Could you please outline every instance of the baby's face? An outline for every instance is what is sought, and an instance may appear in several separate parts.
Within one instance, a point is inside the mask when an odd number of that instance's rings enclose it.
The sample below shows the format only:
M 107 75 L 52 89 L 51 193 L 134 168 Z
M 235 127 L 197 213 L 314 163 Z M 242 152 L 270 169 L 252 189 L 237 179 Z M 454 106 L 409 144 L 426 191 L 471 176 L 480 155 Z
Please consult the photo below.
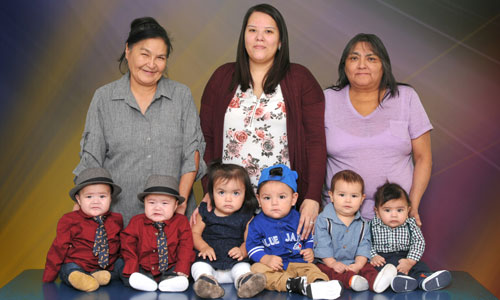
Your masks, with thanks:
M 81 210 L 87 215 L 92 217 L 99 216 L 105 214 L 109 210 L 111 202 L 111 187 L 107 184 L 91 184 L 81 189 L 75 196 L 79 205 Z
M 242 207 L 245 197 L 245 185 L 241 181 L 233 179 L 229 180 L 224 180 L 220 179 L 215 181 L 213 188 L 213 195 L 215 204 L 215 208 L 214 213 L 218 216 L 228 216 L 237 211 Z
M 396 228 L 404 223 L 408 217 L 409 212 L 410 208 L 406 200 L 401 198 L 397 199 L 390 200 L 385 203 L 381 206 L 375 209 L 377 216 L 381 219 L 383 223 L 392 228 Z
M 170 219 L 173 215 L 177 207 L 177 199 L 172 196 L 161 194 L 148 194 L 144 199 L 145 213 L 146 217 L 155 222 L 161 222 Z
M 362 193 L 362 187 L 361 183 L 355 182 L 352 183 L 340 180 L 335 183 L 333 192 L 329 190 L 329 195 L 332 202 L 334 206 L 336 212 L 339 216 L 348 217 L 353 217 L 359 209 L 365 197 Z
M 288 215 L 292 207 L 297 202 L 298 194 L 293 192 L 293 191 L 287 184 L 277 181 L 268 181 L 263 184 L 260 188 L 257 197 L 260 205 L 264 214 L 269 217 L 276 219 L 282 218 Z

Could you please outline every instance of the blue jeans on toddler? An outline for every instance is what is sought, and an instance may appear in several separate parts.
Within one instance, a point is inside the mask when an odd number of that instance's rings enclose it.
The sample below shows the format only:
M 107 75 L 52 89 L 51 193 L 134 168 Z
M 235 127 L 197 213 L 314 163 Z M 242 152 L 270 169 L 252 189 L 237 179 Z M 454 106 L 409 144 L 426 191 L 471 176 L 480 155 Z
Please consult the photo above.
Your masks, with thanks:
M 69 275 L 74 271 L 79 271 L 86 274 L 90 275 L 95 272 L 100 271 L 103 269 L 98 269 L 92 272 L 87 272 L 81 267 L 78 264 L 74 263 L 67 263 L 62 265 L 59 274 L 61 281 L 70 286 L 72 286 L 68 279 Z M 119 265 L 118 259 L 115 263 L 115 265 L 113 271 L 109 271 L 111 275 L 111 280 L 118 278 L 119 278 L 118 268 L 117 265 Z M 123 259 L 121 262 L 122 266 L 123 264 Z M 123 266 L 120 268 L 123 269 Z

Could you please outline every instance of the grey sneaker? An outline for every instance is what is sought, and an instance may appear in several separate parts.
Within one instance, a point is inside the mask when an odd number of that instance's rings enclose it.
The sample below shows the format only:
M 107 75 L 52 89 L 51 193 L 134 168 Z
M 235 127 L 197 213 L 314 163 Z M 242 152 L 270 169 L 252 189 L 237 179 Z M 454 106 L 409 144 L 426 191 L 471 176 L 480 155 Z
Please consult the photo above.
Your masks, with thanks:
M 298 293 L 299 294 L 303 295 L 307 295 L 306 289 L 307 285 L 307 278 L 308 277 L 305 276 L 301 277 L 289 278 L 286 283 L 286 288 L 288 292 Z
M 432 291 L 444 288 L 450 284 L 452 280 L 451 274 L 449 271 L 445 270 L 440 270 L 442 271 L 437 271 L 433 273 L 422 281 L 421 284 L 421 288 L 426 291 Z
M 391 287 L 394 292 L 398 293 L 407 292 L 415 290 L 418 286 L 418 281 L 415 279 L 409 276 L 403 275 L 398 275 L 392 280 L 391 285 Z

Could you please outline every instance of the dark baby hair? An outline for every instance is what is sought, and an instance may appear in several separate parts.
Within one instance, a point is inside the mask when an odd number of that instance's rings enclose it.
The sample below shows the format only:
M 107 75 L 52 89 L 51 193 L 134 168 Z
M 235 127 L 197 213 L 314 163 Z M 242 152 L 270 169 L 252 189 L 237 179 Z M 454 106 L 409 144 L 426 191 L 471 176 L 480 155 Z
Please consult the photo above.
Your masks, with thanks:
M 351 170 L 343 170 L 338 172 L 332 177 L 330 190 L 332 193 L 334 192 L 335 184 L 340 180 L 344 181 L 348 183 L 360 183 L 362 188 L 362 189 L 361 193 L 364 194 L 364 181 L 362 177 L 358 174 L 355 172 Z
M 408 205 L 408 206 L 412 206 L 407 193 L 399 184 L 386 182 L 386 183 L 378 188 L 375 194 L 375 207 L 377 208 L 384 205 L 387 201 L 398 199 L 405 199 Z
M 256 208 L 258 207 L 258 203 L 247 171 L 242 167 L 238 165 L 234 164 L 226 164 L 222 163 L 220 159 L 211 162 L 208 168 L 207 177 L 208 175 L 208 182 L 207 187 L 212 207 L 215 207 L 214 196 L 213 191 L 215 183 L 220 180 L 225 181 L 232 180 L 236 180 L 244 183 L 245 188 L 245 195 L 243 204 L 241 210 L 244 212 L 255 212 Z

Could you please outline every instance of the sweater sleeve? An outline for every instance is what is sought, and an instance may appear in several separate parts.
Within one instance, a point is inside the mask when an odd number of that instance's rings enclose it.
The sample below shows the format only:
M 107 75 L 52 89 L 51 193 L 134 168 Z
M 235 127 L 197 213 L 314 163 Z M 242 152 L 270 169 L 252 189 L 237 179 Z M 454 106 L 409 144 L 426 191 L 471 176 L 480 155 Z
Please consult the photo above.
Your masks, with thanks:
M 302 120 L 305 136 L 305 141 L 306 155 L 307 161 L 305 165 L 306 169 L 308 188 L 305 192 L 304 199 L 310 199 L 315 200 L 321 203 L 321 194 L 325 176 L 326 168 L 326 142 L 324 124 L 324 119 L 325 101 L 324 94 L 319 84 L 307 68 L 301 66 L 300 73 L 301 98 Z

